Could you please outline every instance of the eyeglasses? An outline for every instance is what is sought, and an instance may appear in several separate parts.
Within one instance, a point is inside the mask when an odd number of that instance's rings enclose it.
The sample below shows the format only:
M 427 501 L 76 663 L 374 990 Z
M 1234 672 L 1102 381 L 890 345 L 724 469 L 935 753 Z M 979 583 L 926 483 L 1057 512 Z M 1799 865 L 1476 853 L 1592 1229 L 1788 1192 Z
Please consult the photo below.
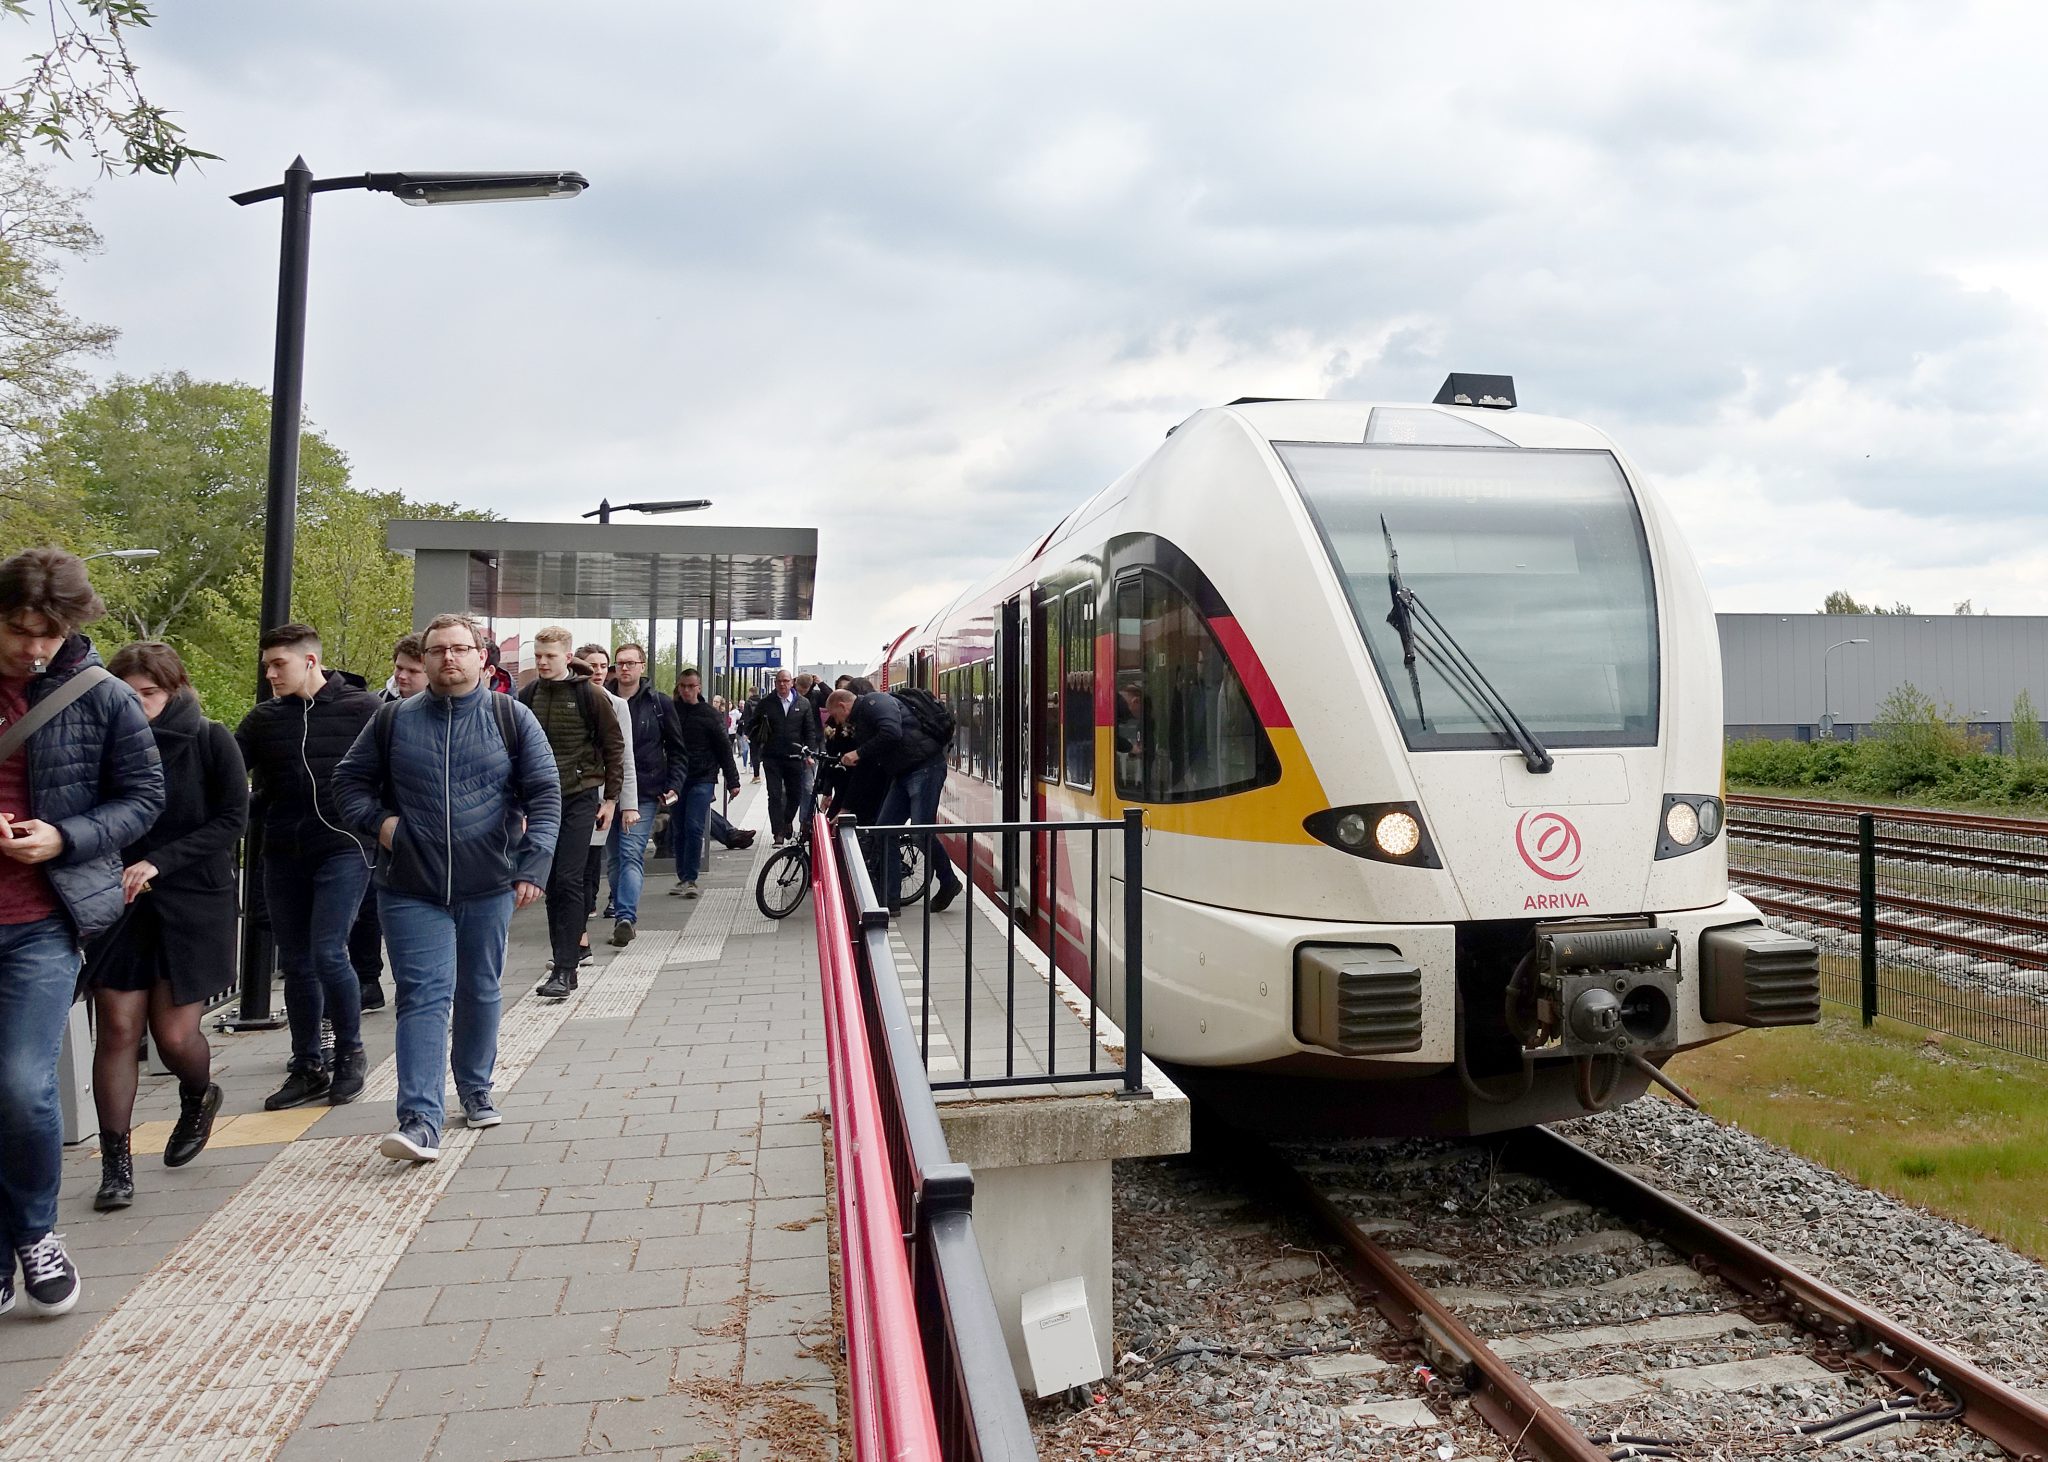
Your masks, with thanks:
M 644 666 L 646 662 L 640 659 L 630 658 L 621 658 L 616 662 L 617 668 L 639 668 Z
M 427 659 L 444 659 L 450 656 L 481 653 L 480 647 L 473 644 L 456 644 L 452 645 L 426 647 L 424 654 Z

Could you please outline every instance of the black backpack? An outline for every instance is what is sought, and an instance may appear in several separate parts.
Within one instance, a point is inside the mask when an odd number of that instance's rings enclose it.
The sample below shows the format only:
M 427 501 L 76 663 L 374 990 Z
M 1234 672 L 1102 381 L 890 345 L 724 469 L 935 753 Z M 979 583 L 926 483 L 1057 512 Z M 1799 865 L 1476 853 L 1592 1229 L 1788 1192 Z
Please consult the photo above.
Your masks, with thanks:
M 932 740 L 938 750 L 943 751 L 950 746 L 957 723 L 949 708 L 929 691 L 921 687 L 907 686 L 893 689 L 892 693 L 911 716 L 920 730 Z

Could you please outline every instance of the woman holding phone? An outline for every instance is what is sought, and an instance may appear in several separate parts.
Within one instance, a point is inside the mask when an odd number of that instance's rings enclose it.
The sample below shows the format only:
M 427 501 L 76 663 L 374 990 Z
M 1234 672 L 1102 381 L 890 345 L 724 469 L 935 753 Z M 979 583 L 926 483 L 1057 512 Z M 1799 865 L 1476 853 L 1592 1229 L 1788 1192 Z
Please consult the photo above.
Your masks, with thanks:
M 248 792 L 243 760 L 231 730 L 204 717 L 179 655 L 168 644 L 141 641 L 120 649 L 107 668 L 140 698 L 161 757 L 168 794 L 167 808 L 147 833 L 123 851 L 122 891 L 128 903 L 120 919 L 88 947 L 87 968 L 97 1015 L 94 1092 L 99 1121 L 103 1178 L 93 1206 L 103 1211 L 128 1207 L 135 1196 L 129 1133 L 138 1079 L 138 1052 L 145 1025 L 163 1060 L 180 1081 L 181 1113 L 164 1149 L 166 1167 L 183 1166 L 204 1150 L 222 1099 L 221 1088 L 210 1081 L 210 1048 L 199 1023 L 209 997 L 232 983 L 235 972 L 237 903 L 234 851 L 246 823 Z

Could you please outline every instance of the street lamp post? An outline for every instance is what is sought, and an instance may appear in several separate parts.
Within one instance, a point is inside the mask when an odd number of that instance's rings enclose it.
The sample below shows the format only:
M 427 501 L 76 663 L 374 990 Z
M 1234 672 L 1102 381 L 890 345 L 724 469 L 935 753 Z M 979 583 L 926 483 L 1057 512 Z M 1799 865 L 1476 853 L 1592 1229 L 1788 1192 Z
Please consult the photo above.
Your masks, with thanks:
M 128 561 L 136 561 L 152 559 L 160 555 L 161 550 L 150 548 L 127 548 L 97 552 L 82 556 L 81 562 L 88 562 L 100 559 L 112 559 Z
M 648 514 L 660 514 L 707 509 L 713 505 L 709 499 L 677 500 L 661 500 L 613 505 L 605 497 L 596 508 L 582 514 L 583 518 L 596 518 L 601 525 L 609 525 L 614 511 L 633 511 Z M 659 553 L 650 555 L 650 613 L 648 621 L 647 642 L 642 648 L 647 662 L 647 671 L 651 683 L 658 639 L 659 587 Z M 678 667 L 680 663 L 680 636 L 678 642 Z
M 587 179 L 578 172 L 381 172 L 315 180 L 303 157 L 296 157 L 279 184 L 231 195 L 239 206 L 274 200 L 282 202 L 281 238 L 259 631 L 266 631 L 290 620 L 310 248 L 311 198 L 314 193 L 349 190 L 385 192 L 415 206 L 576 197 L 589 187 Z M 270 1010 L 270 938 L 245 914 L 241 955 L 241 999 L 238 1015 L 219 1022 L 223 1030 L 271 1029 L 281 1023 Z M 244 910 L 255 909 L 261 846 L 260 829 L 252 822 L 244 843 Z M 257 700 L 268 698 L 268 683 L 258 676 Z
M 1822 715 L 1824 739 L 1832 739 L 1834 722 L 1832 708 L 1829 674 L 1829 657 L 1837 650 L 1849 645 L 1866 645 L 1871 642 L 1866 638 L 1855 638 L 1844 640 L 1828 646 L 1823 655 L 1823 711 Z

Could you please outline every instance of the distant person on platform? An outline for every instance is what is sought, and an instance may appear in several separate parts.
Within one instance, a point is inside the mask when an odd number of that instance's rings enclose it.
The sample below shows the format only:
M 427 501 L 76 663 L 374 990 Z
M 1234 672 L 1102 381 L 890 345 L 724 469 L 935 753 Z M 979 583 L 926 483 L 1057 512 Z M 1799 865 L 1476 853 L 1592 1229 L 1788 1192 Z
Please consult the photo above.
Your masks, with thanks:
M 485 689 L 481 631 L 464 615 L 443 614 L 432 620 L 423 635 L 429 682 L 426 693 L 384 707 L 346 755 L 334 778 L 347 826 L 376 839 L 380 919 L 389 947 L 396 997 L 397 1128 L 382 1139 L 379 1151 L 394 1160 L 431 1161 L 439 1157 L 445 1083 L 450 1070 L 468 1126 L 484 1129 L 502 1120 L 492 1097 L 501 1004 L 501 978 L 512 913 L 542 898 L 559 828 L 561 797 L 558 769 L 542 728 L 526 706 Z
M 592 642 L 577 649 L 577 657 L 588 669 L 594 683 L 605 690 L 622 734 L 624 762 L 623 786 L 616 814 L 609 828 L 593 829 L 584 870 L 586 927 L 579 941 L 578 967 L 592 962 L 587 921 L 596 911 L 607 843 L 623 829 L 635 826 L 640 819 L 635 742 L 626 700 L 610 686 L 611 658 L 608 649 Z M 613 905 L 617 891 L 614 884 Z
M 134 691 L 149 719 L 166 780 L 167 806 L 148 831 L 122 849 L 122 890 L 127 904 L 119 920 L 89 946 L 88 974 L 93 993 L 95 1036 L 93 1094 L 99 1125 L 102 1180 L 93 1205 L 99 1212 L 127 1208 L 135 1197 L 130 1131 L 139 1076 L 138 1052 L 146 1030 L 161 1060 L 179 1080 L 180 1114 L 162 1149 L 166 1168 L 190 1164 L 206 1147 L 224 1094 L 211 1078 L 210 1047 L 200 1025 L 209 998 L 236 983 L 239 917 L 235 858 L 246 823 L 249 792 L 242 756 L 230 730 L 204 716 L 180 657 L 168 644 L 140 641 L 115 653 L 108 669 Z
M 679 698 L 675 709 L 685 747 L 685 769 L 681 780 L 675 843 L 677 882 L 671 892 L 685 898 L 696 898 L 707 824 L 720 772 L 722 768 L 729 794 L 738 794 L 740 780 L 723 719 L 701 696 L 701 680 L 694 667 L 685 667 L 678 680 Z
M 58 1066 L 85 943 L 115 923 L 123 909 L 121 849 L 144 836 L 166 807 L 165 779 L 146 715 L 134 694 L 106 671 L 80 628 L 106 613 L 81 559 L 55 548 L 37 548 L 0 562 L 0 779 L 0 1238 L 11 1252 L 0 1254 L 0 1314 L 15 1306 L 15 1263 L 19 1262 L 28 1305 L 45 1316 L 67 1313 L 80 1301 L 81 1278 L 55 1229 L 63 1158 Z
M 676 799 L 676 788 L 688 768 L 686 749 L 671 697 L 655 690 L 646 678 L 648 666 L 645 649 L 635 642 L 616 647 L 616 693 L 624 699 L 637 779 L 638 818 L 630 823 L 620 820 L 609 837 L 609 874 L 614 924 L 609 943 L 618 948 L 630 943 L 636 931 L 644 885 L 647 844 L 659 809 Z
M 778 846 L 791 838 L 793 821 L 811 789 L 811 766 L 807 758 L 816 755 L 822 744 L 822 732 L 815 708 L 795 691 L 792 673 L 785 668 L 776 673 L 773 691 L 756 702 L 741 727 L 754 735 L 766 776 L 771 831 Z
M 546 887 L 548 920 L 553 957 L 537 994 L 544 1000 L 564 1000 L 578 985 L 577 969 L 588 918 L 582 877 L 593 829 L 609 830 L 624 786 L 624 736 L 609 696 L 571 654 L 573 639 L 567 629 L 551 625 L 537 633 L 534 644 L 536 678 L 518 693 L 518 700 L 534 712 L 554 755 L 560 781 L 561 826 Z
M 358 979 L 363 1013 L 384 1009 L 386 1002 L 381 983 L 383 968 L 381 931 L 377 918 L 374 887 L 367 888 L 360 911 L 350 931 L 348 946 L 349 959 Z M 380 702 L 400 701 L 425 689 L 426 680 L 423 643 L 416 633 L 401 637 L 393 646 L 391 675 L 377 695 Z
M 348 940 L 370 877 L 372 858 L 363 841 L 349 831 L 333 799 L 332 772 L 381 702 L 322 665 L 319 633 L 306 624 L 288 624 L 263 633 L 259 643 L 263 674 L 272 693 L 245 716 L 235 733 L 253 782 L 251 817 L 261 819 L 263 892 L 283 971 L 292 1053 L 285 1083 L 263 1103 L 268 1111 L 295 1108 L 325 1097 L 331 1106 L 353 1102 L 363 1091 L 368 1069 L 360 1032 L 361 988 L 348 956 Z M 321 1021 L 331 1022 L 334 1038 L 333 1069 L 323 1062 Z

